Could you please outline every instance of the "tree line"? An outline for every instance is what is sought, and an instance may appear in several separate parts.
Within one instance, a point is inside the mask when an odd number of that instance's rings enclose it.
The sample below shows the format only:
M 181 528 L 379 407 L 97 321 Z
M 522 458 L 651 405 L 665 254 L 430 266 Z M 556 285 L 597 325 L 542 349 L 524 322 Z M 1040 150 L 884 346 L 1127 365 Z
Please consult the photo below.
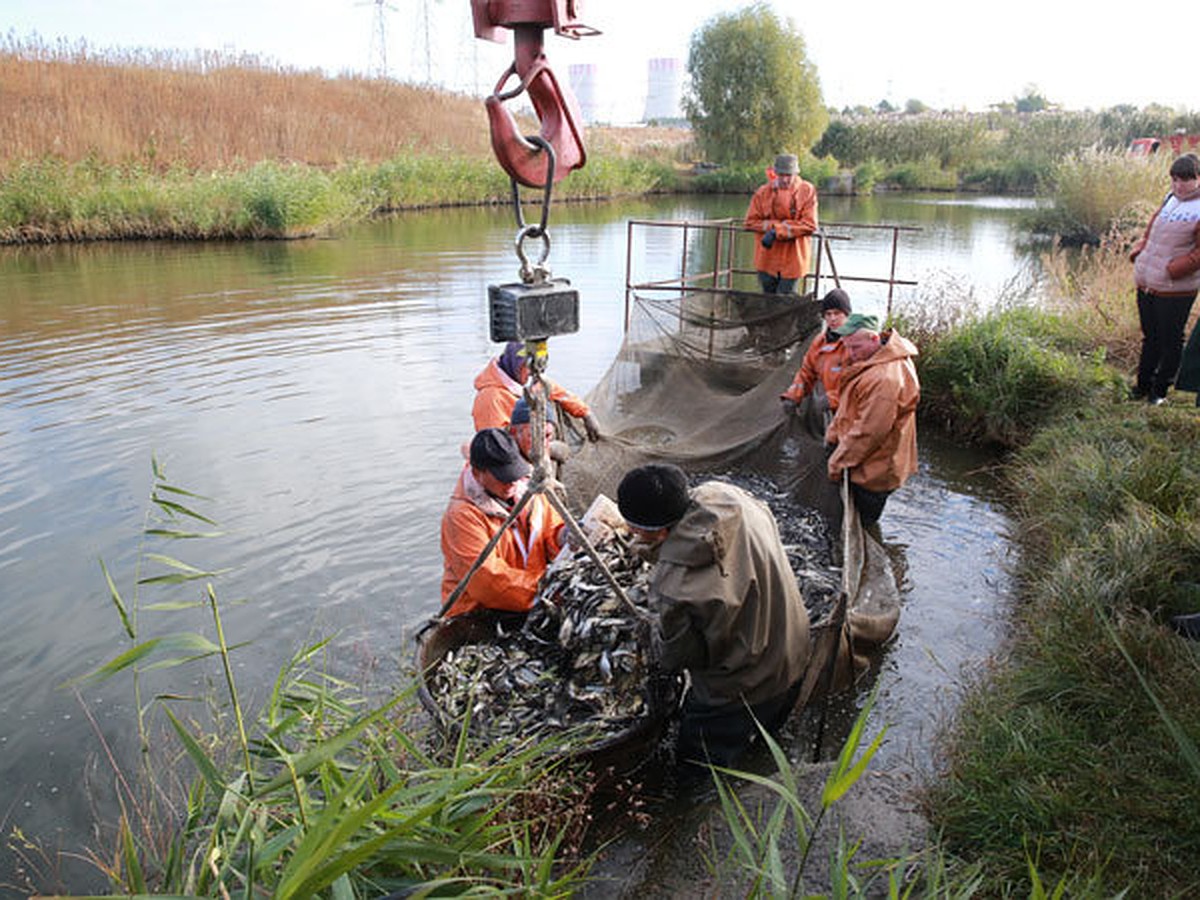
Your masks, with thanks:
M 855 170 L 862 190 L 879 180 L 890 180 L 902 187 L 974 187 L 1003 191 L 1031 191 L 1053 187 L 1054 167 L 1064 158 L 1085 149 L 1124 150 L 1133 138 L 1200 131 L 1200 113 L 1183 112 L 1156 105 L 1140 108 L 1122 104 L 1098 111 L 1059 110 L 1035 85 L 1026 85 L 1022 94 L 983 113 L 934 112 L 919 100 L 909 99 L 902 112 L 883 100 L 873 108 L 857 107 L 835 112 L 824 107 L 817 70 L 808 57 L 804 39 L 791 20 L 782 20 L 766 6 L 755 5 L 740 11 L 716 16 L 692 36 L 688 62 L 691 84 L 683 103 L 701 153 L 708 161 L 728 165 L 764 164 L 784 148 L 835 162 L 840 168 Z

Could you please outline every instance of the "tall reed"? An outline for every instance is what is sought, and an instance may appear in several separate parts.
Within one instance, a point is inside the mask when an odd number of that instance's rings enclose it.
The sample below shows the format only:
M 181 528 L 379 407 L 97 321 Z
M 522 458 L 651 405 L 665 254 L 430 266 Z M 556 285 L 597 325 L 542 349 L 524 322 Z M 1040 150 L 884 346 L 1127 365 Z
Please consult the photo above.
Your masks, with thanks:
M 83 43 L 47 45 L 34 39 L 18 39 L 10 32 L 0 50 L 0 121 L 0 173 L 48 155 L 71 162 L 90 158 L 108 164 L 139 164 L 159 173 L 181 167 L 188 170 L 220 170 L 268 160 L 328 167 L 351 160 L 378 162 L 413 150 L 478 158 L 489 155 L 487 119 L 479 99 L 358 76 L 328 77 L 318 72 L 288 69 L 252 58 L 215 53 L 178 54 L 144 50 L 98 50 Z
M 1053 206 L 1034 214 L 1032 225 L 1037 230 L 1057 234 L 1076 243 L 1098 243 L 1101 237 L 1112 232 L 1130 233 L 1144 226 L 1171 187 L 1167 172 L 1171 159 L 1158 156 L 1146 158 L 1132 157 L 1123 152 L 1086 149 L 1068 155 L 1058 162 L 1053 173 Z

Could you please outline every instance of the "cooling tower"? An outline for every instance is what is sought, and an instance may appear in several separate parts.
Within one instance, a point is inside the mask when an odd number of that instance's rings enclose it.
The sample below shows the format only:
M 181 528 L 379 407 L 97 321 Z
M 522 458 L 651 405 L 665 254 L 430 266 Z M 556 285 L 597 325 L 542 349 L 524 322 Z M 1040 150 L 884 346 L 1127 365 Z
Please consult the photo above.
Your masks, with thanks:
M 578 102 L 584 124 L 592 124 L 597 121 L 598 113 L 596 98 L 596 64 L 570 64 L 568 72 L 569 84 Z
M 682 115 L 680 108 L 681 86 L 681 60 L 674 58 L 655 58 L 648 61 L 648 89 L 644 117 L 645 121 L 669 119 L 679 119 Z

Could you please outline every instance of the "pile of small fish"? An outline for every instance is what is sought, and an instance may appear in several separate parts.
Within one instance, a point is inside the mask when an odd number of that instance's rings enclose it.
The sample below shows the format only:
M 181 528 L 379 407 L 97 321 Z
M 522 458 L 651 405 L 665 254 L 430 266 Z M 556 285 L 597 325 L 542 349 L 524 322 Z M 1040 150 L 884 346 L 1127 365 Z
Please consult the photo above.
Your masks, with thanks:
M 471 734 L 484 740 L 513 735 L 537 737 L 576 728 L 586 741 L 598 741 L 620 733 L 648 715 L 663 715 L 679 701 L 683 678 L 660 670 L 654 632 L 646 607 L 651 565 L 634 550 L 628 530 L 619 526 L 595 547 L 629 602 L 617 595 L 594 560 L 583 549 L 561 555 L 545 572 L 533 605 L 522 623 L 499 619 L 490 642 L 463 644 L 447 652 L 425 683 L 441 709 L 456 722 L 469 715 Z M 692 477 L 693 483 L 714 478 L 735 484 L 767 503 L 776 517 L 784 545 L 812 620 L 817 621 L 832 606 L 840 588 L 840 569 L 835 568 L 833 543 L 827 522 L 819 513 L 796 505 L 787 492 L 765 476 L 742 472 Z
M 505 735 L 535 735 L 578 728 L 592 741 L 620 733 L 654 710 L 664 711 L 678 700 L 679 679 L 659 671 L 652 629 L 645 610 L 646 592 L 651 566 L 633 550 L 627 533 L 620 529 L 595 547 L 633 607 L 617 596 L 592 558 L 583 549 L 564 554 L 547 569 L 532 607 L 522 626 L 506 630 L 500 622 L 494 642 L 463 645 L 447 653 L 427 682 L 431 692 L 447 714 L 457 720 L 470 713 L 472 733 L 484 738 Z

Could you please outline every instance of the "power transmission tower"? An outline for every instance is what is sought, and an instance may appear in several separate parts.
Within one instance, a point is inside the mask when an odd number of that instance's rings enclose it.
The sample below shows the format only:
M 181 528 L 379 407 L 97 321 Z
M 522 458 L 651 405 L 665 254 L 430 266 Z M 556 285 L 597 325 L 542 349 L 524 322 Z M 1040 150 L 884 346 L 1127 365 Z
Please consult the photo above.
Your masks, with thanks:
M 396 6 L 384 0 L 364 0 L 356 6 L 371 5 L 375 7 L 372 24 L 368 62 L 368 73 L 374 77 L 387 78 L 389 74 L 387 59 L 387 36 L 386 15 L 387 11 L 398 11 Z

